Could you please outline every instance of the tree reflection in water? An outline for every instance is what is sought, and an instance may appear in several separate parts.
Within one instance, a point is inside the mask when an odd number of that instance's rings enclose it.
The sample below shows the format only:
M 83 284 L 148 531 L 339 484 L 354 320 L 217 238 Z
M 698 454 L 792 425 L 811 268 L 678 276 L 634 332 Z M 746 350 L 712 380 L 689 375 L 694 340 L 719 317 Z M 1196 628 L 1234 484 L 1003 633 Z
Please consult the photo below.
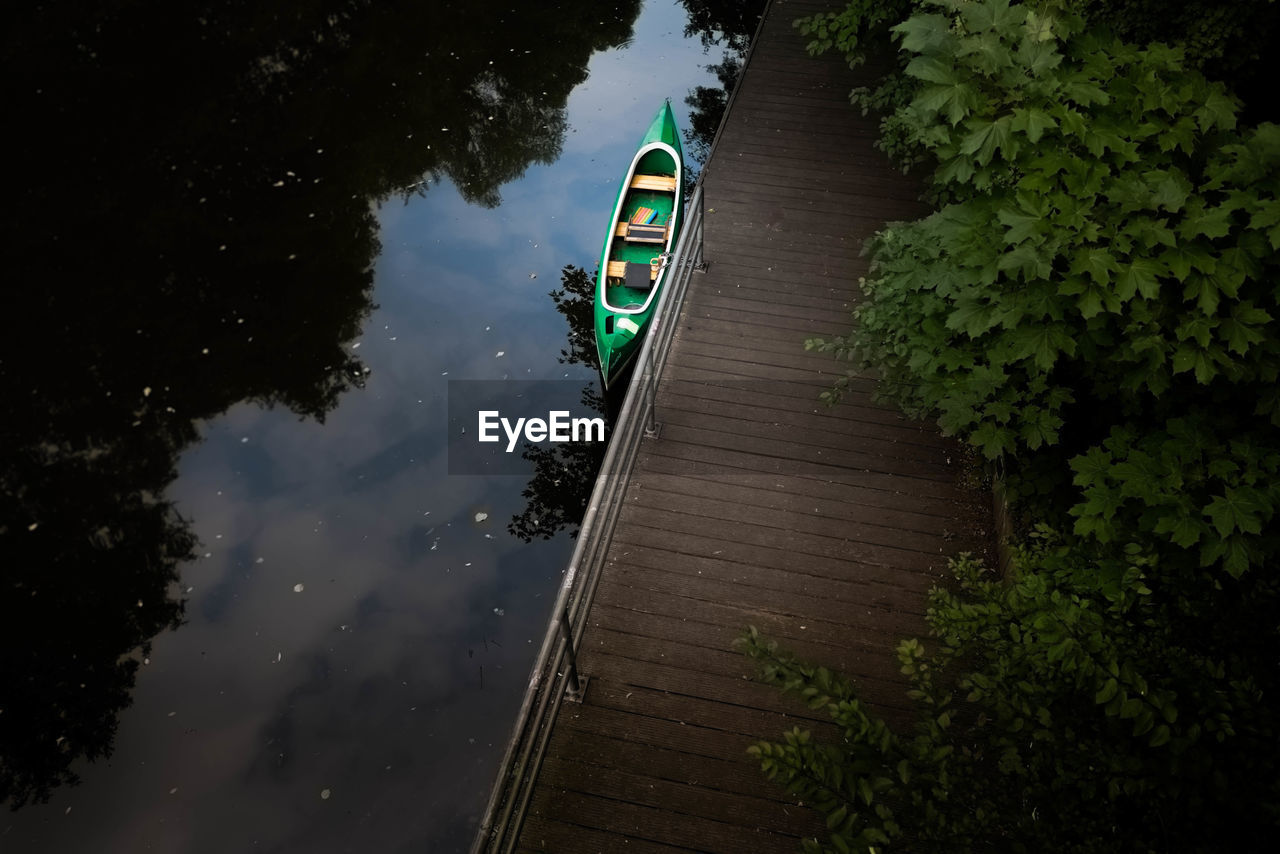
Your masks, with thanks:
M 118 721 L 152 637 L 183 620 L 177 570 L 197 546 L 189 525 L 163 497 L 182 451 L 199 437 L 197 425 L 243 400 L 322 421 L 345 392 L 361 386 L 367 370 L 348 348 L 371 309 L 372 262 L 379 251 L 374 205 L 450 179 L 470 202 L 495 206 L 501 185 L 561 152 L 567 94 L 583 79 L 591 53 L 627 40 L 641 4 L 625 0 L 604 16 L 595 2 L 559 3 L 554 14 L 535 4 L 370 2 L 253 3 L 78 2 L 51 0 L 9 9 L 0 52 L 9 86 L 8 118 L 17 176 L 0 222 L 9 241 L 6 327 L 0 339 L 0 394 L 9 406 L 0 432 L 0 799 L 17 808 L 77 780 L 73 764 L 110 755 Z
M 691 158 L 696 165 L 689 170 L 692 175 L 704 166 L 730 96 L 743 69 L 746 54 L 764 8 L 764 0 L 751 0 L 747 2 L 732 2 L 728 0 L 680 0 L 689 15 L 689 22 L 685 29 L 686 36 L 698 35 L 705 49 L 719 46 L 723 48 L 722 61 L 705 66 L 718 80 L 719 87 L 696 86 L 685 98 L 685 103 L 690 109 L 690 125 L 684 132 L 686 158 Z
M 528 504 L 508 525 L 508 532 L 526 542 L 540 539 L 549 540 L 564 529 L 571 529 L 570 536 L 576 536 L 608 443 L 581 441 L 553 444 L 543 448 L 526 442 L 522 456 L 534 465 L 534 474 L 522 494 Z M 562 270 L 561 288 L 548 294 L 569 325 L 568 349 L 562 350 L 558 362 L 568 365 L 577 364 L 599 369 L 594 336 L 594 293 L 598 270 L 589 274 L 582 268 L 567 264 Z M 613 406 L 609 405 L 594 383 L 587 383 L 580 394 L 582 407 L 605 416 L 609 426 L 620 402 L 619 394 L 612 394 Z M 626 384 L 619 384 L 624 394 Z

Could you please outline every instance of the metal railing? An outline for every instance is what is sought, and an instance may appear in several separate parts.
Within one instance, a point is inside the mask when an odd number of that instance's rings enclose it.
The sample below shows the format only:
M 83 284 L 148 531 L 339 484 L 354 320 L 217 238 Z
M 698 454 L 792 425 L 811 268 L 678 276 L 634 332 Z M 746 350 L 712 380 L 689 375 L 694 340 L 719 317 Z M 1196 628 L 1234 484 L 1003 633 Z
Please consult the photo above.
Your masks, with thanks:
M 658 427 L 654 414 L 656 390 L 691 274 L 702 265 L 703 233 L 703 194 L 700 180 L 686 208 L 686 220 L 668 266 L 668 273 L 632 372 L 632 379 L 619 414 L 582 523 L 579 536 L 557 598 L 518 716 L 475 840 L 471 854 L 513 851 L 552 729 L 563 700 L 581 701 L 587 684 L 577 671 L 576 654 L 643 434 L 656 435 Z

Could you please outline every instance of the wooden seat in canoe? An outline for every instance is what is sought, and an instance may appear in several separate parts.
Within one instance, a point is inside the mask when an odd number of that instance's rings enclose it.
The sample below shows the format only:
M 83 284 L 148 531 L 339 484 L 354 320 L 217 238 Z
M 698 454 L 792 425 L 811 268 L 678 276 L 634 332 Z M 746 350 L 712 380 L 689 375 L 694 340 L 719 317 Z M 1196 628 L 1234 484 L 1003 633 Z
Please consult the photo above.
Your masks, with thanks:
M 611 278 L 624 279 L 628 287 L 648 288 L 656 278 L 658 272 L 653 266 L 640 262 L 609 261 L 607 269 L 607 277 Z M 644 275 L 643 270 L 648 267 L 647 281 L 638 277 Z
M 630 185 L 632 189 L 654 190 L 673 193 L 676 189 L 676 177 L 668 176 L 635 174 Z
M 667 226 L 663 225 L 643 225 L 629 224 L 625 238 L 628 242 L 662 244 L 666 241 Z
M 665 244 L 669 226 L 660 224 L 642 225 L 622 221 L 617 223 L 614 236 L 623 238 L 629 242 L 641 243 Z

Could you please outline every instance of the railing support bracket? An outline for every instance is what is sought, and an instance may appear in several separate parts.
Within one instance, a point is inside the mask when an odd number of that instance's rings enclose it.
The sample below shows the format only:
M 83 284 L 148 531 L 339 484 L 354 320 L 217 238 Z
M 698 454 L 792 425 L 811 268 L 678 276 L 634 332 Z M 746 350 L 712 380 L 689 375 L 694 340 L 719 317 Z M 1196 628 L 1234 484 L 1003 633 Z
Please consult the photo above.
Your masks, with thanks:
M 566 701 L 575 703 L 579 705 L 583 703 L 590 679 L 591 677 L 581 676 L 575 691 L 572 683 L 566 686 L 564 698 Z

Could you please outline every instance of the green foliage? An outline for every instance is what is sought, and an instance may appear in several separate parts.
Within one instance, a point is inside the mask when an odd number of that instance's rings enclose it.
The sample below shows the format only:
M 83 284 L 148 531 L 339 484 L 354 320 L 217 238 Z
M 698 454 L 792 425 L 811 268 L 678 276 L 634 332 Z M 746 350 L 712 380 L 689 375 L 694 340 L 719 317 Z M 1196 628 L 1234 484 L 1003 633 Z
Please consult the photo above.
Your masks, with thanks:
M 827 12 L 796 20 L 793 24 L 803 36 L 811 38 L 806 47 L 812 56 L 835 49 L 844 56 L 851 68 L 863 65 L 867 59 L 867 48 L 884 50 L 888 26 L 900 21 L 916 5 L 910 0 L 893 0 L 887 3 L 876 0 L 852 0 L 840 12 Z M 883 77 L 875 87 L 858 87 L 850 93 L 851 103 L 860 106 L 864 114 L 871 109 L 883 114 L 879 147 L 905 170 L 927 159 L 925 153 L 899 119 L 896 110 L 908 104 L 917 87 L 914 81 L 904 75 L 900 66 Z
M 852 68 L 862 64 L 866 61 L 865 45 L 869 41 L 875 46 L 874 38 L 885 25 L 901 20 L 913 6 L 911 0 L 851 0 L 842 11 L 821 13 L 794 21 L 794 25 L 801 35 L 810 38 L 806 48 L 811 55 L 818 55 L 834 49 L 844 56 Z
M 1249 651 L 1214 649 L 1183 631 L 1143 581 L 1154 568 L 1151 556 L 1131 547 L 1120 559 L 1102 558 L 1041 528 L 1020 555 L 1023 574 L 1012 584 L 996 579 L 965 555 L 952 563 L 961 591 L 934 590 L 928 617 L 938 649 L 930 655 L 918 640 L 903 641 L 897 652 L 920 712 L 914 732 L 898 736 L 860 702 L 848 681 L 820 667 L 799 663 L 751 629 L 741 642 L 765 681 L 828 712 L 841 731 L 839 741 L 823 745 L 798 727 L 778 742 L 761 742 L 750 749 L 768 775 L 826 816 L 830 842 L 810 850 L 867 852 L 909 841 L 912 851 L 996 850 L 1073 852 L 1170 850 L 1217 851 L 1223 839 L 1238 840 L 1246 851 L 1260 845 L 1280 817 L 1280 770 L 1276 761 L 1276 712 L 1253 673 L 1275 649 L 1275 625 L 1266 628 L 1270 641 Z M 1088 579 L 1116 578 L 1110 590 Z
M 1146 0 L 1017 4 L 1002 0 L 919 0 L 909 17 L 887 27 L 901 46 L 901 75 L 858 97 L 886 110 L 880 145 L 901 160 L 931 163 L 932 215 L 886 228 L 869 243 L 870 268 L 851 334 L 806 344 L 881 376 L 881 389 L 912 415 L 931 417 L 1007 471 L 1025 523 L 1014 579 L 994 579 L 964 557 L 955 563 L 959 591 L 934 591 L 929 614 L 934 651 L 908 640 L 898 651 L 922 715 L 911 736 L 890 733 L 840 677 L 794 661 L 752 633 L 744 642 L 768 681 L 829 712 L 845 735 L 839 745 L 819 746 L 802 732 L 755 750 L 767 772 L 827 815 L 832 839 L 812 851 L 862 851 L 907 844 L 914 851 L 1206 851 L 1260 849 L 1280 819 L 1280 757 L 1274 696 L 1280 688 L 1280 584 L 1273 573 L 1280 545 L 1280 126 L 1246 124 L 1233 91 L 1205 76 L 1229 45 L 1255 39 L 1215 12 L 1193 25 L 1187 4 L 1175 2 L 1168 22 Z M 855 3 L 827 46 L 865 52 L 887 19 Z M 1121 34 L 1174 33 L 1178 45 L 1124 42 L 1096 24 L 1104 19 Z M 838 399 L 848 377 L 824 396 Z
M 1130 427 L 1115 427 L 1107 441 L 1070 461 L 1075 484 L 1082 488 L 1082 501 L 1069 511 L 1076 517 L 1075 531 L 1106 544 L 1123 535 L 1153 538 L 1167 545 L 1198 553 L 1198 566 L 1220 566 L 1235 578 L 1277 551 L 1277 531 L 1272 523 L 1280 504 L 1280 452 L 1259 443 L 1256 437 L 1242 431 L 1227 441 L 1210 428 L 1212 421 L 1201 413 L 1194 417 L 1172 419 L 1164 429 L 1140 436 Z
M 1126 40 L 1141 43 L 1156 41 L 1183 46 L 1189 63 L 1214 78 L 1223 80 L 1238 88 L 1249 88 L 1256 78 L 1267 76 L 1266 58 L 1280 29 L 1280 7 L 1272 0 L 1234 0 L 1230 3 L 1206 3 L 1201 0 L 1076 0 L 1070 4 L 1094 23 L 1109 28 Z
M 1280 288 L 1280 126 L 1237 129 L 1236 104 L 1223 87 L 1184 67 L 1180 51 L 1159 45 L 1141 48 L 1088 32 L 1082 20 L 995 1 L 939 3 L 945 13 L 919 14 L 892 28 L 910 58 L 905 72 L 921 84 L 911 103 L 896 112 L 899 123 L 935 159 L 934 185 L 955 200 L 923 220 L 892 226 L 872 241 L 872 275 L 862 284 L 869 298 L 855 311 L 856 335 L 808 344 L 878 371 L 907 412 L 936 415 L 945 432 L 963 437 L 990 458 L 1021 456 L 1060 442 L 1070 412 L 1105 412 L 1152 430 L 1194 408 L 1239 422 L 1252 417 L 1263 422 L 1253 441 L 1262 456 L 1278 446 L 1273 426 L 1280 425 Z M 1207 547 L 1237 572 L 1257 552 L 1217 541 Z M 1107 426 L 1079 423 L 1081 450 L 1106 436 Z

